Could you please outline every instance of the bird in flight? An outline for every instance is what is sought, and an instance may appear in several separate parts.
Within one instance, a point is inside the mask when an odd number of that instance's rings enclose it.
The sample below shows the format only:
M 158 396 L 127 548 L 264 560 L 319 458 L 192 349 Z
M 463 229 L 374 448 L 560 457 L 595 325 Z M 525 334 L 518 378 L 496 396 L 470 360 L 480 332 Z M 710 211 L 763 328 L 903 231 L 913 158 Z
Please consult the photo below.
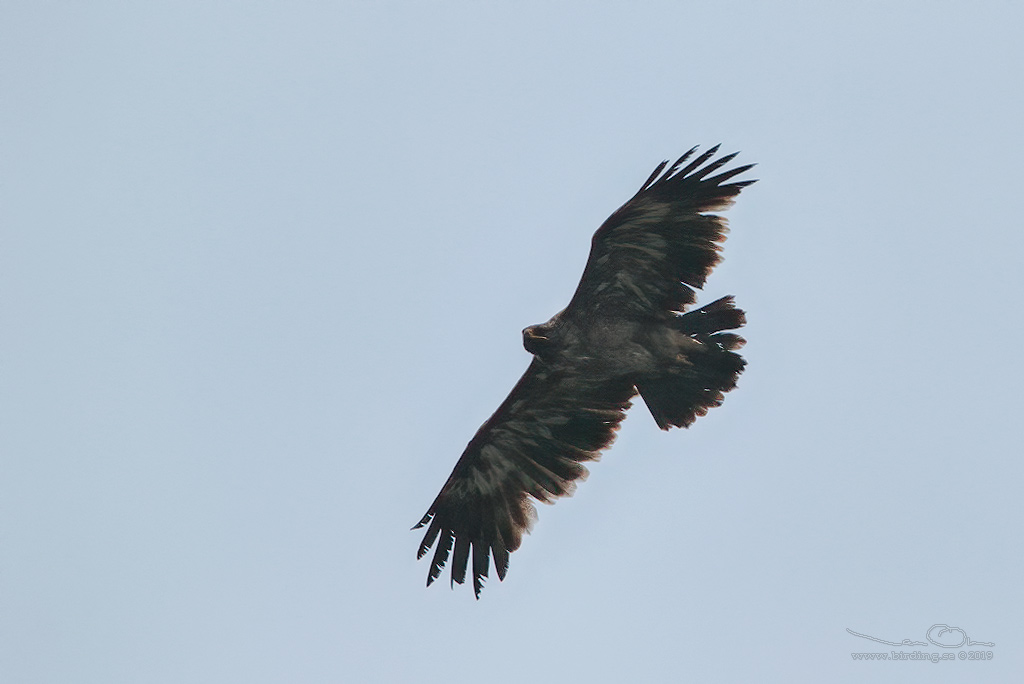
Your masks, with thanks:
M 464 582 L 470 561 L 475 595 L 478 599 L 492 559 L 499 580 L 506 578 L 510 553 L 518 548 L 537 517 L 531 498 L 546 503 L 573 493 L 577 482 L 588 475 L 583 462 L 595 460 L 612 442 L 633 396 L 639 393 L 660 429 L 686 426 L 723 402 L 724 394 L 733 388 L 746 362 L 735 352 L 745 341 L 732 332 L 746 322 L 730 295 L 688 311 L 716 263 L 727 228 L 725 219 L 709 212 L 725 210 L 752 180 L 728 182 L 754 165 L 740 166 L 715 174 L 737 154 L 715 158 L 719 145 L 692 159 L 696 146 L 671 165 L 662 161 L 634 196 L 608 218 L 595 234 L 582 278 L 568 306 L 546 322 L 523 329 L 523 344 L 534 359 L 511 393 L 472 438 L 429 510 L 414 528 L 428 527 L 417 552 L 420 559 L 437 543 L 428 572 L 427 586 L 439 577 L 451 554 L 451 584 Z

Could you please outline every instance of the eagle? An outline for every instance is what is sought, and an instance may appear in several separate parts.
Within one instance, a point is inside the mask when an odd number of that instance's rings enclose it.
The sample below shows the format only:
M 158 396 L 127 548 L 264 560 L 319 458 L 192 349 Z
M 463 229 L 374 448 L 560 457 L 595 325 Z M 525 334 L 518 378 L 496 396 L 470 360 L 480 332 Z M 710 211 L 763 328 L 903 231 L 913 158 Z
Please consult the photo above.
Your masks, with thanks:
M 715 174 L 738 153 L 715 158 L 719 144 L 694 158 L 696 146 L 672 164 L 661 162 L 634 196 L 607 219 L 593 236 L 589 257 L 577 289 L 566 308 L 546 322 L 523 329 L 523 345 L 534 358 L 510 394 L 473 437 L 427 512 L 413 529 L 427 527 L 416 557 L 420 559 L 437 543 L 428 571 L 427 586 L 439 577 L 451 554 L 451 585 L 464 583 L 471 558 L 474 593 L 478 600 L 492 560 L 499 580 L 506 578 L 510 556 L 537 519 L 532 499 L 546 503 L 573 493 L 577 482 L 589 474 L 583 463 L 596 459 L 613 441 L 634 395 L 639 394 L 661 430 L 687 426 L 723 402 L 724 393 L 734 388 L 746 362 L 736 351 L 745 341 L 731 330 L 744 326 L 745 317 L 730 295 L 688 311 L 719 258 L 727 229 L 726 219 L 709 212 L 725 210 L 752 180 L 728 182 L 755 165 L 743 165 Z

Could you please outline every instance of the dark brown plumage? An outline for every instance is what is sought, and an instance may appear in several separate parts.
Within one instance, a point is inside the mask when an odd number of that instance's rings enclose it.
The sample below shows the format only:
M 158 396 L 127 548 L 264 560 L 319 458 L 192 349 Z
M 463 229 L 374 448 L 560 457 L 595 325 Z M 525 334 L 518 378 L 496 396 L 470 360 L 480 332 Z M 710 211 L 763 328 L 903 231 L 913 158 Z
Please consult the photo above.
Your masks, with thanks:
M 744 315 L 728 296 L 686 313 L 716 263 L 726 230 L 725 219 L 705 212 L 725 210 L 751 181 L 726 182 L 754 166 L 746 165 L 710 176 L 734 158 L 734 153 L 712 161 L 717 145 L 684 166 L 697 149 L 691 149 L 667 169 L 662 161 L 634 197 L 611 215 L 593 236 L 590 255 L 578 288 L 567 307 L 547 322 L 524 329 L 524 346 L 535 358 L 508 397 L 473 437 L 436 499 L 416 527 L 428 526 L 417 557 L 436 545 L 426 584 L 437 579 L 451 554 L 451 580 L 461 584 L 470 570 L 478 598 L 492 558 L 499 580 L 506 576 L 509 558 L 537 517 L 530 497 L 546 503 L 571 494 L 588 470 L 581 463 L 593 460 L 612 442 L 633 396 L 639 392 L 660 428 L 685 427 L 723 401 L 724 393 L 732 389 L 746 362 L 735 352 L 744 339 L 727 331 L 744 325 Z

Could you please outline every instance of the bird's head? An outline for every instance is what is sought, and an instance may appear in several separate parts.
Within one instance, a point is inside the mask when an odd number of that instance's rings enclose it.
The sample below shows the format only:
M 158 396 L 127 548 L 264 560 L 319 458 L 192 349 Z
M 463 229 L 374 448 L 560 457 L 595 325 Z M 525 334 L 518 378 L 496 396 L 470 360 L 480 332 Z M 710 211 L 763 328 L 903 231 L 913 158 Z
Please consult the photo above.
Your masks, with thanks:
M 523 344 L 526 350 L 532 354 L 539 355 L 551 346 L 550 332 L 544 325 L 535 325 L 527 327 L 523 331 Z

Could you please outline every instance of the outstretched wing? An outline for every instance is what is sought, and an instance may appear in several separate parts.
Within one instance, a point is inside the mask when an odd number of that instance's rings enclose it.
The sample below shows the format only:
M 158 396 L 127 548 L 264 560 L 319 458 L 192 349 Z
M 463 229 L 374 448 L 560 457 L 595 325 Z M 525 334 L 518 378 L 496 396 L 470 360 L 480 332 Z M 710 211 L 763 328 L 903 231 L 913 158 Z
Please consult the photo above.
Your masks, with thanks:
M 573 494 L 575 481 L 586 477 L 587 471 L 582 462 L 596 459 L 602 449 L 610 445 L 636 390 L 630 383 L 598 377 L 582 368 L 554 368 L 536 357 L 508 397 L 471 440 L 435 501 L 416 527 L 428 526 L 417 555 L 419 559 L 437 542 L 427 581 L 428 587 L 440 574 L 453 548 L 451 582 L 464 582 L 471 550 L 474 591 L 478 598 L 488 572 L 491 553 L 499 579 L 506 576 L 510 553 L 520 546 L 523 533 L 529 530 L 537 515 L 530 497 L 549 504 L 555 498 Z
M 725 182 L 751 168 L 751 163 L 708 177 L 736 157 L 735 152 L 708 163 L 718 150 L 716 146 L 682 166 L 698 148 L 690 150 L 665 171 L 668 161 L 660 164 L 633 198 L 611 215 L 594 235 L 590 254 L 583 276 L 565 314 L 578 320 L 609 310 L 630 312 L 638 317 L 663 316 L 669 311 L 683 311 L 696 300 L 693 288 L 701 288 L 713 267 L 718 263 L 720 245 L 727 231 L 726 219 L 703 212 L 723 210 L 732 204 L 741 189 L 755 181 Z

